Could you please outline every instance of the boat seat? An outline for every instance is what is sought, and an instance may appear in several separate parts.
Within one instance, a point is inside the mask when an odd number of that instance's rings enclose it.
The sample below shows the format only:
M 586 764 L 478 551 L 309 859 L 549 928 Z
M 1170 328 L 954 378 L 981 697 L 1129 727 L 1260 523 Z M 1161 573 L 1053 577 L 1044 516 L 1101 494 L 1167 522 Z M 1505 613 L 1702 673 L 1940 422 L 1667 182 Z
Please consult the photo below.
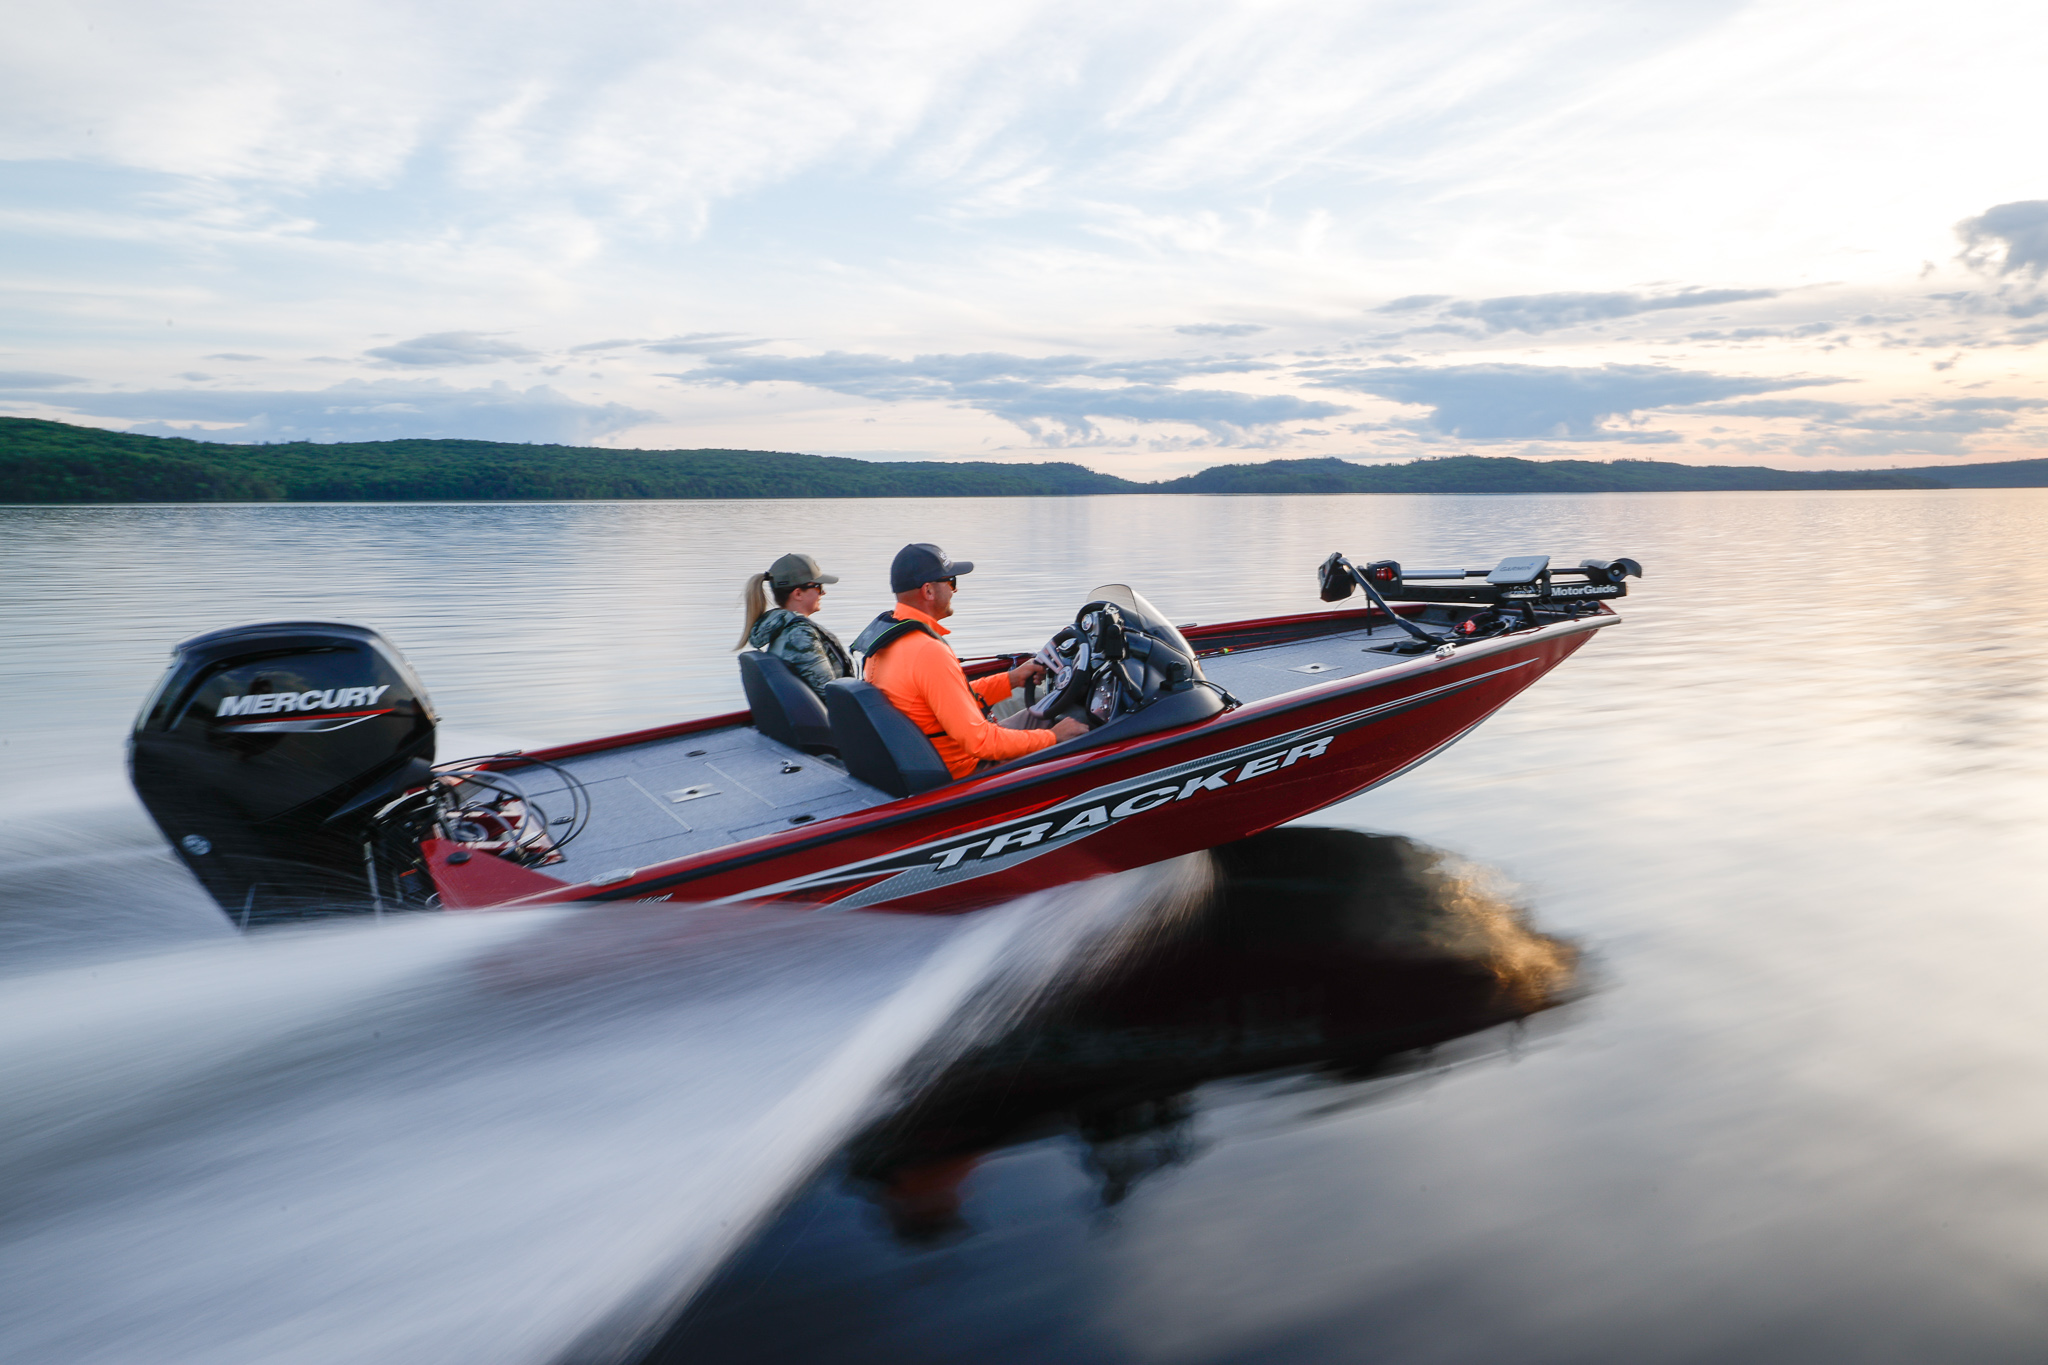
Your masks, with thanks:
M 738 656 L 743 685 L 755 728 L 772 740 L 809 753 L 826 753 L 835 750 L 833 730 L 825 709 L 814 692 L 781 659 L 757 650 L 747 650 Z
M 826 707 L 841 759 L 852 777 L 896 797 L 910 796 L 944 785 L 952 778 L 929 739 L 871 683 L 839 678 L 826 687 Z

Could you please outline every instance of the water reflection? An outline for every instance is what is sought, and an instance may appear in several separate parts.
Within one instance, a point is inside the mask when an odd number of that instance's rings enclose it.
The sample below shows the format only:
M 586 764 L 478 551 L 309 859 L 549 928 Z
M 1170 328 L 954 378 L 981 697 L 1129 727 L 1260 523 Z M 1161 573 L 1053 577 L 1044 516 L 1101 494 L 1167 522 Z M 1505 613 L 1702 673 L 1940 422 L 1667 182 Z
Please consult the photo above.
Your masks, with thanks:
M 1066 1132 L 1079 1143 L 1101 1207 L 1117 1206 L 1146 1177 L 1198 1155 L 1196 1088 L 1221 1079 L 1292 1069 L 1322 1084 L 1353 1084 L 1427 1066 L 1455 1041 L 1484 1052 L 1502 1043 L 1473 1036 L 1554 1007 L 1576 991 L 1578 953 L 1571 943 L 1533 928 L 1525 911 L 1490 872 L 1407 838 L 1337 829 L 1286 827 L 1216 850 L 1216 890 L 1193 911 L 1098 975 L 1070 986 L 1016 1027 L 957 1056 L 907 1105 L 872 1126 L 849 1145 L 845 1169 L 904 1243 L 927 1244 L 967 1233 L 962 1186 L 984 1157 L 998 1149 Z

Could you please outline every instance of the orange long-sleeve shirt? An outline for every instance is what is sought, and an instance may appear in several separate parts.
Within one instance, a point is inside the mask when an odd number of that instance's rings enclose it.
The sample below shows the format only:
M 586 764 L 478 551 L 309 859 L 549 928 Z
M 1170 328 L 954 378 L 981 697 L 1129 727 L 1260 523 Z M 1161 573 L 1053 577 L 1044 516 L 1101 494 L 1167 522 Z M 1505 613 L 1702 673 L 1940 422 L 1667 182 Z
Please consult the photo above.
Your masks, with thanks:
M 982 760 L 1001 761 L 1034 752 L 1056 742 L 1052 730 L 1010 730 L 988 721 L 983 708 L 1006 699 L 1012 692 L 1007 673 L 999 673 L 970 684 L 952 649 L 935 637 L 911 630 L 867 662 L 864 677 L 929 737 L 953 779 L 970 774 Z M 895 619 L 920 621 L 941 637 L 949 633 L 944 626 L 927 614 L 899 603 L 894 612 Z

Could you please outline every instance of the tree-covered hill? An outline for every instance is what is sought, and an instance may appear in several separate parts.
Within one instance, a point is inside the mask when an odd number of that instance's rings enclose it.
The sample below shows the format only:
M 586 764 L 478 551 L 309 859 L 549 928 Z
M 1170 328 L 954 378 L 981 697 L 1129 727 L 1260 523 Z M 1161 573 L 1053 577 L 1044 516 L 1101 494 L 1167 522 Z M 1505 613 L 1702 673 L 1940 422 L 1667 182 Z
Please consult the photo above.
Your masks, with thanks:
M 1364 466 L 1333 458 L 1219 466 L 1159 485 L 1157 491 L 1229 494 L 1431 493 L 1499 493 L 1921 488 L 1945 486 L 1928 471 L 1787 471 L 1745 466 L 1698 466 L 1642 460 L 1603 462 L 1572 460 L 1533 461 L 1510 457 L 1482 457 L 1466 455 L 1394 465 Z
M 0 502 L 267 501 L 391 501 L 1066 495 L 1129 490 L 1137 485 L 1069 463 L 1021 465 L 927 462 L 884 463 L 789 453 L 722 450 L 620 450 L 459 440 L 400 440 L 364 443 L 227 444 L 126 434 L 32 419 L 0 418 Z
M 1962 488 L 2000 488 L 2048 486 L 2048 459 L 2027 460 L 1898 471 L 1928 476 L 1946 486 Z
M 1131 493 L 1258 494 L 1402 493 L 1477 494 L 2048 486 L 2048 459 L 1896 470 L 1781 470 L 1744 466 L 1698 466 L 1646 460 L 1530 460 L 1466 455 L 1391 465 L 1362 465 L 1331 457 L 1219 466 L 1158 484 L 1134 482 L 1069 463 L 879 462 L 789 453 L 728 450 L 622 450 L 461 440 L 401 440 L 361 443 L 228 444 L 120 433 L 50 421 L 0 417 L 0 503 L 96 503 L 208 501 L 378 501 L 1013 496 Z

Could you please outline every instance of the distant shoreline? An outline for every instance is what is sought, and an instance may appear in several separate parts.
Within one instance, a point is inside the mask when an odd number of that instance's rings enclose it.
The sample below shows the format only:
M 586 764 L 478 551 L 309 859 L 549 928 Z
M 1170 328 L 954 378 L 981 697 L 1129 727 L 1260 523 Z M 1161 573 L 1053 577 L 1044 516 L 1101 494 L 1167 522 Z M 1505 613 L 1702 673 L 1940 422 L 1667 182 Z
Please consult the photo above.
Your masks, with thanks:
M 1699 466 L 1647 460 L 1544 461 L 1464 455 L 1392 465 L 1359 465 L 1330 457 L 1214 467 L 1180 478 L 1148 483 L 1102 474 L 1072 463 L 880 462 L 779 452 L 724 450 L 623 450 L 460 440 L 399 440 L 359 443 L 228 444 L 122 433 L 37 419 L 0 417 L 0 504 L 377 503 L 692 500 L 1197 494 L 1242 495 L 1453 494 L 1867 490 L 2048 487 L 2048 459 L 1906 469 L 1789 471 L 1747 466 Z

